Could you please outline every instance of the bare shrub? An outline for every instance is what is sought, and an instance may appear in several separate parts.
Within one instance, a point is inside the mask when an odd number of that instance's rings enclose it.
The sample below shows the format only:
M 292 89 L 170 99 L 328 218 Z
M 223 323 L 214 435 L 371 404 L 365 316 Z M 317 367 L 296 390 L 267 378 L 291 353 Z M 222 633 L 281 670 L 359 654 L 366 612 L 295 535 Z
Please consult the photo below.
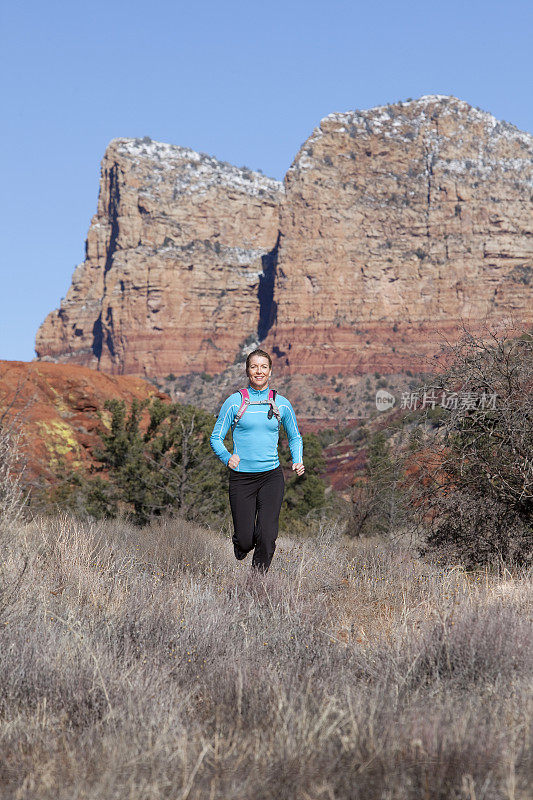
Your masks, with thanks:
M 396 535 L 399 529 L 407 524 L 411 515 L 410 496 L 404 487 L 404 471 L 406 456 L 406 449 L 403 442 L 403 431 L 388 439 L 385 432 L 380 430 L 370 438 L 364 474 L 354 480 L 352 513 L 346 530 L 349 536 L 368 536 L 381 535 L 387 538 Z
M 23 481 L 25 462 L 22 452 L 21 443 L 22 434 L 14 422 L 7 424 L 5 414 L 0 414 L 0 621 L 6 609 L 18 593 L 29 559 L 22 542 L 13 533 L 22 518 L 27 498 Z
M 25 463 L 21 445 L 22 435 L 19 429 L 13 425 L 6 424 L 4 420 L 0 419 L 0 531 L 6 531 L 10 526 L 14 525 L 21 516 L 27 499 L 23 482 Z
M 426 438 L 425 447 L 438 455 L 432 468 L 427 469 L 415 492 L 415 500 L 429 526 L 424 552 L 439 551 L 454 560 L 460 559 L 467 565 L 483 564 L 500 560 L 507 563 L 530 564 L 533 556 L 533 336 L 529 333 L 511 340 L 503 333 L 489 331 L 489 341 L 466 332 L 461 342 L 449 348 L 454 360 L 446 372 L 430 389 L 446 398 L 437 429 Z

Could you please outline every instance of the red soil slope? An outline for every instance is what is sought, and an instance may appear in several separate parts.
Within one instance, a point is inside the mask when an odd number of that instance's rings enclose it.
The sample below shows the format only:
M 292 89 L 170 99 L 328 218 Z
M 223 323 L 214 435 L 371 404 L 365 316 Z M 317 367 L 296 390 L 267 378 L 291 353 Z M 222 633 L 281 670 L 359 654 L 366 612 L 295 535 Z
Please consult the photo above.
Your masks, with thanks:
M 63 463 L 74 467 L 89 466 L 91 462 L 91 449 L 100 441 L 96 430 L 101 424 L 97 411 L 103 411 L 106 399 L 117 398 L 130 402 L 135 398 L 140 400 L 153 396 L 165 397 L 151 384 L 141 378 L 129 376 L 113 376 L 84 367 L 40 362 L 0 361 L 0 417 L 4 414 L 7 421 L 16 419 L 20 424 L 24 437 L 24 453 L 27 459 L 26 476 L 32 482 L 53 481 Z

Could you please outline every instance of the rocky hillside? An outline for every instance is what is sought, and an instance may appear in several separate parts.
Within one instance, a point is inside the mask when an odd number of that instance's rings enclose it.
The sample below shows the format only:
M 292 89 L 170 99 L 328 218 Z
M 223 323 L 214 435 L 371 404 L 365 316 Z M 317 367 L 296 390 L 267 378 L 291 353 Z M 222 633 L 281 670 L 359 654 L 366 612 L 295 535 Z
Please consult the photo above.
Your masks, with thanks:
M 83 367 L 39 362 L 0 361 L 0 419 L 16 424 L 23 431 L 24 455 L 27 461 L 26 477 L 30 483 L 39 484 L 57 480 L 64 465 L 76 468 L 89 466 L 92 462 L 92 449 L 101 442 L 96 431 L 101 425 L 97 412 L 103 411 L 105 400 L 114 398 L 123 399 L 129 404 L 134 398 L 142 400 L 153 395 L 163 396 L 148 381 L 132 376 L 112 376 Z
M 65 476 L 65 469 L 90 469 L 94 464 L 94 449 L 102 443 L 96 431 L 101 427 L 100 412 L 105 424 L 110 414 L 104 410 L 105 401 L 112 398 L 124 400 L 129 405 L 133 399 L 142 400 L 151 396 L 169 397 L 147 381 L 136 376 L 112 376 L 83 366 L 38 362 L 0 361 L 0 422 L 14 423 L 22 430 L 22 454 L 27 464 L 25 474 L 27 485 L 35 489 L 55 484 Z M 342 425 L 328 431 L 323 439 L 326 468 L 324 476 L 328 484 L 349 498 L 354 469 L 360 467 L 364 460 L 365 451 L 354 447 L 354 433 L 362 420 L 345 418 Z M 178 402 L 192 402 L 218 413 L 217 402 L 212 399 L 221 397 L 219 388 L 206 381 L 204 388 L 193 382 L 185 391 L 185 383 L 178 381 L 171 392 Z M 302 414 L 298 414 L 300 428 L 303 433 L 329 428 L 332 420 L 325 416 L 317 418 L 306 416 L 302 407 Z M 284 381 L 298 405 L 303 388 L 289 378 Z M 391 415 L 375 415 L 368 425 L 369 432 L 386 424 Z M 233 367 L 233 381 L 226 375 L 230 390 L 239 384 L 238 367 Z
M 86 260 L 77 267 L 67 297 L 38 330 L 36 348 L 38 357 L 90 366 L 113 373 L 131 373 L 157 377 L 205 372 L 216 375 L 241 358 L 247 347 L 259 341 L 277 357 L 276 374 L 338 375 L 395 374 L 428 370 L 444 338 L 457 339 L 463 321 L 474 331 L 511 315 L 518 331 L 533 323 L 533 221 L 531 213 L 533 137 L 454 97 L 436 95 L 375 108 L 328 115 L 303 144 L 285 178 L 284 184 L 184 148 L 144 140 L 114 139 L 103 158 L 98 208 L 87 237 Z

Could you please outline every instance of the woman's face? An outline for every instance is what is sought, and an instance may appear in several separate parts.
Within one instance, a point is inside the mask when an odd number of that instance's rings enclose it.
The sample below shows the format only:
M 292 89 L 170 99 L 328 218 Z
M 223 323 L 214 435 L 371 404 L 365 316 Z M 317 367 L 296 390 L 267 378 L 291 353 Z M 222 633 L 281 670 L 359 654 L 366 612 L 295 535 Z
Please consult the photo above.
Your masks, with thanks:
M 271 370 L 268 359 L 263 356 L 253 356 L 249 362 L 248 375 L 252 388 L 259 390 L 264 389 L 267 385 L 271 374 Z

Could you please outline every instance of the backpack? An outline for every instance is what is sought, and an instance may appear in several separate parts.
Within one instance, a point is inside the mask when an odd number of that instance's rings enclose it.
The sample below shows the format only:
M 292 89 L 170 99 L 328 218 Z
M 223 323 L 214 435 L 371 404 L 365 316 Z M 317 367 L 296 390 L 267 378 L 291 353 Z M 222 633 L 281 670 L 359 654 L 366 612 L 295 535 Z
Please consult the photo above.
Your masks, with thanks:
M 247 388 L 238 389 L 241 395 L 241 404 L 238 410 L 231 427 L 232 433 L 235 427 L 247 409 L 249 405 L 257 404 L 260 405 L 267 404 L 271 405 L 267 414 L 268 419 L 271 419 L 274 414 L 278 422 L 278 432 L 281 424 L 281 415 L 275 401 L 275 399 L 277 392 L 271 389 L 269 391 L 268 399 L 255 401 L 250 401 L 249 393 Z

